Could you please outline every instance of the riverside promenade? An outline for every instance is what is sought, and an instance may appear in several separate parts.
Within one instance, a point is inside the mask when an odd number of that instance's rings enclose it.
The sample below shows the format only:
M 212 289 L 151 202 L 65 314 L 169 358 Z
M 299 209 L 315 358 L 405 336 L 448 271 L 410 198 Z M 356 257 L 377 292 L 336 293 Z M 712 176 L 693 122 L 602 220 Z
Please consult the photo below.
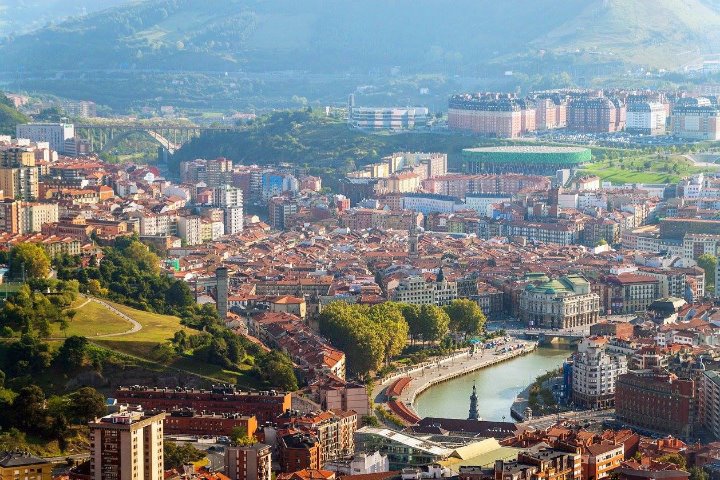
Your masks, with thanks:
M 513 339 L 504 345 L 505 348 L 516 347 L 509 351 L 503 352 L 497 352 L 493 349 L 480 350 L 471 355 L 469 351 L 465 351 L 434 362 L 428 362 L 416 368 L 392 376 L 387 378 L 373 389 L 373 398 L 376 404 L 382 404 L 408 423 L 412 423 L 413 416 L 417 417 L 414 407 L 414 402 L 418 395 L 432 386 L 473 372 L 534 351 L 537 347 L 537 343 Z

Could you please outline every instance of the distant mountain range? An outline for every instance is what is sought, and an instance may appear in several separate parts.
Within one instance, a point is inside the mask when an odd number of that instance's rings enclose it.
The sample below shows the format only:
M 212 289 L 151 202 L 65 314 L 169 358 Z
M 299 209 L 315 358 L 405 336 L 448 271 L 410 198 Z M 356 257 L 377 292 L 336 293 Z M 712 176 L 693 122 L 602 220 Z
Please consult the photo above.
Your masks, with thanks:
M 0 38 L 10 35 L 16 35 L 26 33 L 53 24 L 60 23 L 70 17 L 81 16 L 128 2 L 127 0 L 0 0 Z
M 93 13 L 98 7 L 120 2 L 108 0 L 60 1 L 0 0 L 0 18 L 25 12 L 43 21 L 62 13 L 87 13 L 2 42 L 0 54 L 31 69 L 106 68 L 141 68 L 286 70 L 297 69 L 320 71 L 379 68 L 398 65 L 405 70 L 435 69 L 546 52 L 572 53 L 581 48 L 602 57 L 646 66 L 677 67 L 704 54 L 719 53 L 720 3 L 716 0 L 459 0 L 448 2 L 437 0 L 157 0 L 138 2 Z
M 357 74 L 387 77 L 392 71 L 404 74 L 438 73 L 480 78 L 506 70 L 535 74 L 555 73 L 581 66 L 597 66 L 590 76 L 603 72 L 601 65 L 613 65 L 616 72 L 631 66 L 676 69 L 720 52 L 720 0 L 227 0 L 142 0 L 92 13 L 101 5 L 112 5 L 120 0 L 52 1 L 0 0 L 0 22 L 9 15 L 7 6 L 30 5 L 35 12 L 39 5 L 47 5 L 47 12 L 75 10 L 87 4 L 85 14 L 0 41 L 0 74 L 17 82 L 16 87 L 36 88 L 48 79 L 74 72 L 84 72 L 69 87 L 94 91 L 95 75 L 135 72 L 182 73 L 211 72 L 245 72 L 253 74 L 286 71 L 298 71 L 329 75 Z M 145 86 L 149 97 L 173 94 L 173 82 L 165 90 Z M 116 92 L 128 87 L 114 86 Z

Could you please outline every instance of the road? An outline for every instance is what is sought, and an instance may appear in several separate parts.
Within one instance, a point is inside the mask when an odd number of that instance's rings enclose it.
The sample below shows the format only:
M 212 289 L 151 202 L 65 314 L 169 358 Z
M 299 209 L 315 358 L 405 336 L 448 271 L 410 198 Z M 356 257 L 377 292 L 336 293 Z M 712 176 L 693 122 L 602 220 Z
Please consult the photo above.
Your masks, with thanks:
M 564 419 L 582 422 L 600 423 L 606 420 L 610 420 L 614 419 L 614 409 L 600 410 L 579 411 L 567 412 L 539 417 L 519 425 L 541 429 L 545 429 L 556 424 Z

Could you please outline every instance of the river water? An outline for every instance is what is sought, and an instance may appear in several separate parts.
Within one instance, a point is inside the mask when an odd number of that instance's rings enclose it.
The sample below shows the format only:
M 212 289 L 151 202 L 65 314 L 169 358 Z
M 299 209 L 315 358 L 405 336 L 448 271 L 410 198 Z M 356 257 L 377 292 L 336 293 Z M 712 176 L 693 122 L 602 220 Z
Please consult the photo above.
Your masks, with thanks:
M 467 418 L 473 384 L 476 385 L 478 396 L 478 408 L 482 420 L 503 421 L 511 421 L 510 408 L 518 394 L 539 376 L 549 370 L 558 369 L 572 352 L 568 349 L 552 348 L 540 348 L 531 353 L 431 387 L 417 397 L 414 406 L 420 417 Z

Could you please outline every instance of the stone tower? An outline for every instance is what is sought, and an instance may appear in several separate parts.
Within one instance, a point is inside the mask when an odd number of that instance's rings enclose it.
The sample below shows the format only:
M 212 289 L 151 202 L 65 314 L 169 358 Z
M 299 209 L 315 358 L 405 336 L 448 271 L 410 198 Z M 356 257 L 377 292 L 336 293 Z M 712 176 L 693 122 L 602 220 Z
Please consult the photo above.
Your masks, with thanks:
M 410 257 L 415 258 L 419 255 L 419 249 L 418 251 L 419 241 L 419 233 L 417 227 L 417 217 L 413 212 L 408 238 L 408 253 Z

